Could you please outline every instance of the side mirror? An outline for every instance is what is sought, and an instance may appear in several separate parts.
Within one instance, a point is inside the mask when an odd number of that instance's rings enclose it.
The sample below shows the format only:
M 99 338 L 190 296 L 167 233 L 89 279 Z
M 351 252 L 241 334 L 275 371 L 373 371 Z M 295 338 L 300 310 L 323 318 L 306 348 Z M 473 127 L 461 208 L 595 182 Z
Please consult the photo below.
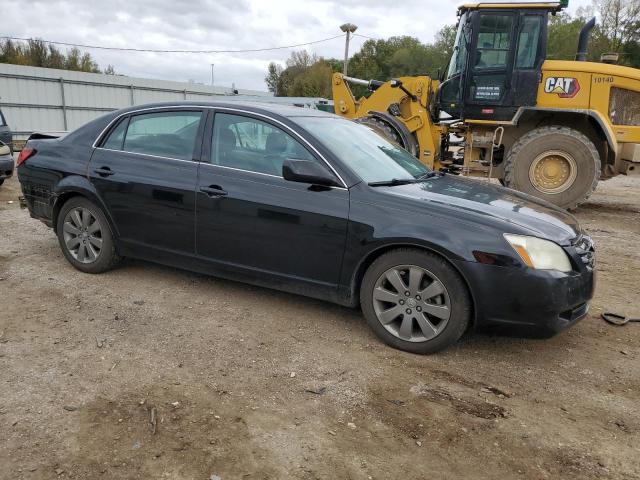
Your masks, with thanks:
M 10 155 L 11 153 L 9 146 L 8 146 L 2 142 L 0 142 L 0 156 Z
M 286 159 L 283 164 L 282 173 L 284 179 L 290 181 L 323 186 L 338 186 L 334 175 L 321 165 L 314 161 L 294 159 Z

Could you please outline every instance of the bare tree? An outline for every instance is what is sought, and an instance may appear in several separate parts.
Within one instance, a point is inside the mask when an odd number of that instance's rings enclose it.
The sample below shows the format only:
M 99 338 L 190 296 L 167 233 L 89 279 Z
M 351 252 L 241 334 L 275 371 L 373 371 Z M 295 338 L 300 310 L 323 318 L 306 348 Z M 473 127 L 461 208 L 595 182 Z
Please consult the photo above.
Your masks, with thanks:
M 600 20 L 599 28 L 604 37 L 608 40 L 608 45 L 611 52 L 620 52 L 624 47 L 630 43 L 640 41 L 640 0 L 594 0 L 594 4 L 599 14 Z

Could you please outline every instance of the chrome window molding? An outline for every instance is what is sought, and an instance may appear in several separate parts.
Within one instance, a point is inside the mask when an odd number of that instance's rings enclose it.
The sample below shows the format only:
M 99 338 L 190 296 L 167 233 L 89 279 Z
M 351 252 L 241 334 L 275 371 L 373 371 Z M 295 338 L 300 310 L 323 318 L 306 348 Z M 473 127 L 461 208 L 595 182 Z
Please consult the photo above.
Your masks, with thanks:
M 160 155 L 149 154 L 138 152 L 133 152 L 126 150 L 118 150 L 101 147 L 94 147 L 97 149 L 114 152 L 123 153 L 134 155 L 139 155 L 148 157 L 164 159 L 190 163 L 196 165 L 202 163 L 196 160 L 188 160 L 171 157 L 160 156 Z

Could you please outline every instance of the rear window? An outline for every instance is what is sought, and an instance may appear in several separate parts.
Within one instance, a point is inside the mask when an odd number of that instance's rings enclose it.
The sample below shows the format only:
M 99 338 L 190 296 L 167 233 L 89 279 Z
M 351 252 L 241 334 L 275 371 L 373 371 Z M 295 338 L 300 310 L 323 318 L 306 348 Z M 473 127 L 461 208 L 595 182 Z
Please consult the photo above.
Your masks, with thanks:
M 192 160 L 195 146 L 195 142 L 203 112 L 197 111 L 180 111 L 168 112 L 164 111 L 152 113 L 135 115 L 120 122 L 110 133 L 102 145 L 103 148 L 155 156 L 186 160 Z

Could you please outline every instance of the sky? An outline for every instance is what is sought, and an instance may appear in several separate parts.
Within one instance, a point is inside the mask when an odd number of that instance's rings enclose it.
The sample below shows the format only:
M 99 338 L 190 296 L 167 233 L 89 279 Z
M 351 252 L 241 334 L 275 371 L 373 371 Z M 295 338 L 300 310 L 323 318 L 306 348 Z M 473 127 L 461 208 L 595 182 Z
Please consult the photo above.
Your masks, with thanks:
M 464 0 L 405 0 L 401 2 L 386 0 L 270 0 L 2 0 L 2 25 L 0 35 L 40 38 L 46 40 L 91 45 L 146 49 L 199 50 L 252 49 L 304 43 L 339 35 L 339 26 L 348 21 L 359 27 L 356 33 L 375 38 L 405 35 L 414 36 L 424 42 L 431 42 L 439 28 L 456 22 L 456 9 Z M 214 84 L 266 91 L 264 79 L 268 64 L 273 61 L 283 65 L 292 51 L 304 48 L 320 56 L 340 58 L 344 57 L 344 37 L 309 46 L 264 52 L 221 54 L 203 54 L 119 52 L 87 49 L 102 68 L 112 64 L 117 73 L 131 76 L 211 84 L 211 64 L 214 64 Z M 569 12 L 574 13 L 577 8 L 591 4 L 590 0 L 570 0 Z M 366 38 L 356 36 L 351 40 L 350 54 L 357 52 Z

